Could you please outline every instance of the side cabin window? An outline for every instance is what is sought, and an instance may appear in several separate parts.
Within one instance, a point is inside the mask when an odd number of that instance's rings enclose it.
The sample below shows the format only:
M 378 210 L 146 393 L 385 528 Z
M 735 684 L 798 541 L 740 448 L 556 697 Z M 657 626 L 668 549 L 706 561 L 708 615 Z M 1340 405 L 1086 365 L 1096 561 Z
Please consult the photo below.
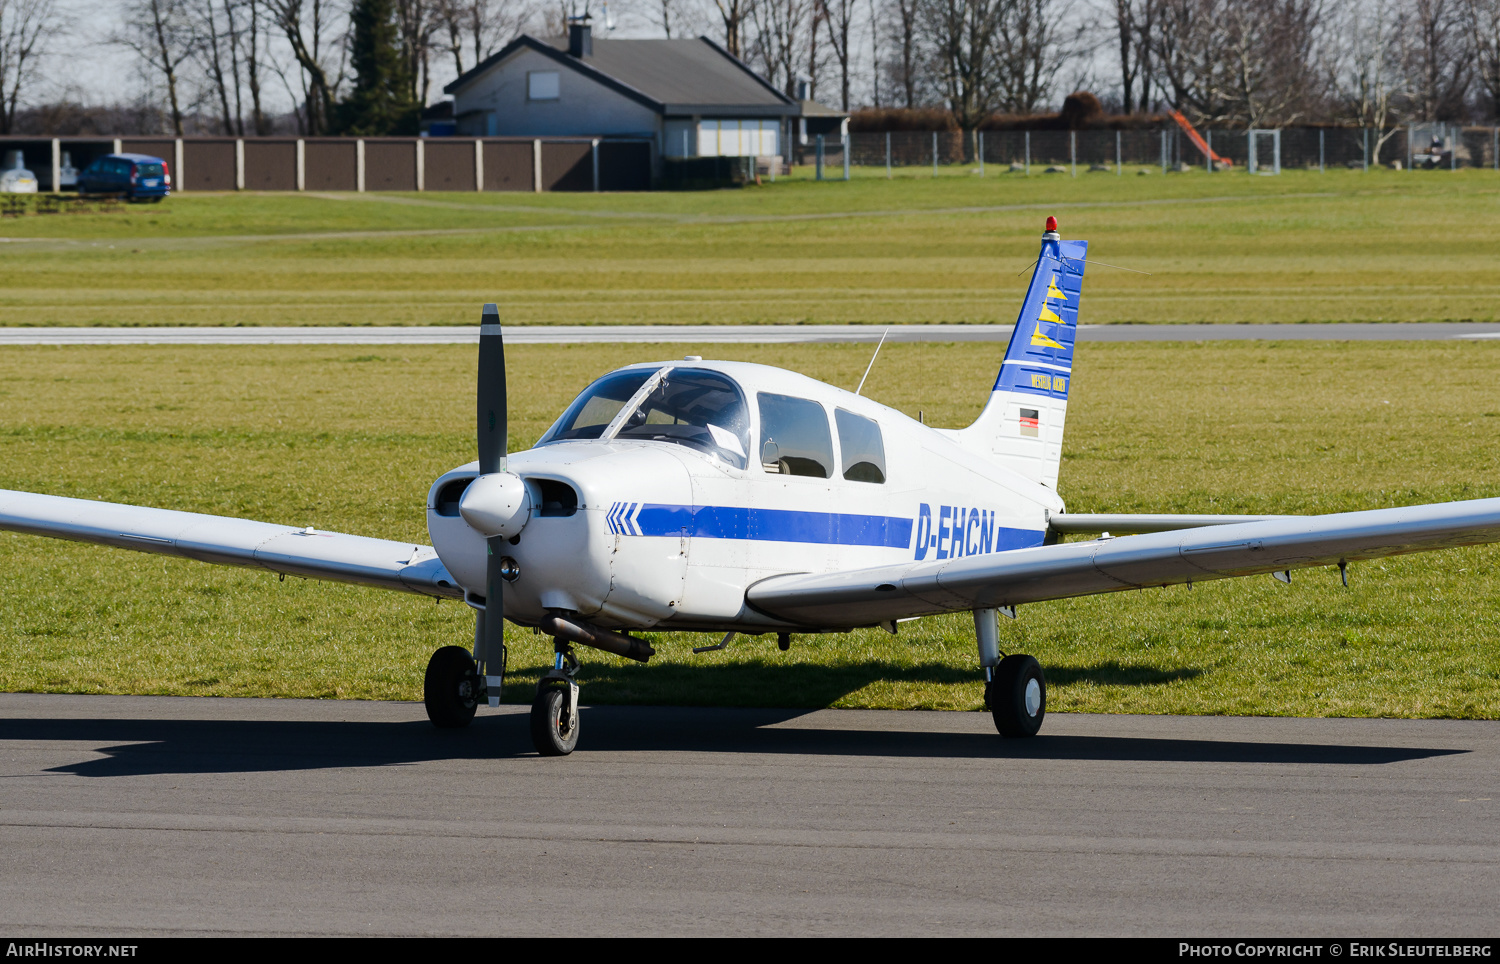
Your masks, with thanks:
M 827 479 L 831 476 L 834 463 L 832 440 L 826 413 L 821 404 L 811 400 L 769 393 L 758 393 L 758 399 L 761 422 L 760 458 L 766 472 Z
M 885 458 L 881 433 L 877 422 L 841 409 L 835 409 L 835 420 L 839 437 L 843 479 L 871 483 L 883 483 L 885 479 Z
M 740 470 L 746 468 L 748 460 L 749 418 L 742 393 L 734 381 L 718 372 L 674 367 L 662 378 L 624 422 L 615 437 L 619 439 L 641 439 L 685 445 L 716 457 Z
M 600 378 L 581 393 L 542 437 L 537 444 L 555 441 L 599 438 L 623 406 L 627 403 L 656 371 L 648 368 L 615 372 Z

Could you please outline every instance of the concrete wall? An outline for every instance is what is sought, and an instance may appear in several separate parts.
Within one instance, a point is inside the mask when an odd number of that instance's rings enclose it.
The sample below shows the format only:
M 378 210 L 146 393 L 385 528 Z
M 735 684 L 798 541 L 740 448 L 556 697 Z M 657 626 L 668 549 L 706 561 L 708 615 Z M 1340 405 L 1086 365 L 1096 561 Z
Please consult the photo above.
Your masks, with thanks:
M 52 191 L 54 174 L 69 191 L 63 172 L 67 158 L 80 171 L 98 156 L 124 151 L 164 157 L 172 173 L 175 191 L 525 191 L 650 190 L 654 144 L 648 140 L 585 138 L 216 138 L 50 138 L 0 137 L 0 160 L 10 151 L 20 151 L 25 166 L 36 174 L 42 191 Z

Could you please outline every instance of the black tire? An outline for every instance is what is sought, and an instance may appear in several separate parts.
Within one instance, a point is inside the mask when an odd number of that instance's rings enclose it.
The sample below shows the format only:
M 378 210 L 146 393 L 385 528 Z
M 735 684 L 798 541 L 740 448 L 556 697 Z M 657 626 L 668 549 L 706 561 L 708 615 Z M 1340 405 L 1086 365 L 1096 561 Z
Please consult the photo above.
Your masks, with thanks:
M 480 687 L 476 665 L 469 652 L 460 646 L 448 646 L 438 649 L 429 661 L 424 680 L 424 702 L 430 721 L 439 728 L 460 728 L 468 725 L 475 715 Z
M 986 687 L 986 702 L 990 709 L 997 729 L 1001 736 L 1008 738 L 1033 737 L 1040 730 L 1046 711 L 1046 687 L 1044 675 L 1038 662 L 1030 655 L 1014 654 L 1004 658 L 995 669 L 992 680 Z
M 533 703 L 530 720 L 530 727 L 533 744 L 538 753 L 543 756 L 564 756 L 572 753 L 578 742 L 581 713 L 575 713 L 569 727 L 565 731 L 562 726 L 569 704 L 569 687 L 553 684 L 540 687 Z

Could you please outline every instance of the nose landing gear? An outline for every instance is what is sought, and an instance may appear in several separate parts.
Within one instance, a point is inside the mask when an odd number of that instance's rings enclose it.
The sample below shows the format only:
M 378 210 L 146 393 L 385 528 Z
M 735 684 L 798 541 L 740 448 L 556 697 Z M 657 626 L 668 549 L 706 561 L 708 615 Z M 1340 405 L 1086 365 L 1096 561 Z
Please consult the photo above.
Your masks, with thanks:
M 564 756 L 572 753 L 578 742 L 580 727 L 580 715 L 578 705 L 579 687 L 574 680 L 579 664 L 568 641 L 561 638 L 554 638 L 555 659 L 554 666 L 539 682 L 530 717 L 530 731 L 533 745 L 541 756 Z

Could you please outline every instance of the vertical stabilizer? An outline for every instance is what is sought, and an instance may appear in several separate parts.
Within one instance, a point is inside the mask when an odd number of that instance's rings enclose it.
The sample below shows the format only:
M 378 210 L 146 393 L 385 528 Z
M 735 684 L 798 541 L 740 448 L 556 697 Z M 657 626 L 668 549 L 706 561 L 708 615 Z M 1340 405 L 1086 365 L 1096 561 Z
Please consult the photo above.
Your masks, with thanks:
M 1072 366 L 1087 242 L 1060 240 L 1054 218 L 1048 217 L 1041 252 L 989 402 L 977 420 L 957 435 L 961 444 L 973 451 L 982 452 L 1030 479 L 1055 489 L 1058 478 L 1068 394 L 1071 384 Z

